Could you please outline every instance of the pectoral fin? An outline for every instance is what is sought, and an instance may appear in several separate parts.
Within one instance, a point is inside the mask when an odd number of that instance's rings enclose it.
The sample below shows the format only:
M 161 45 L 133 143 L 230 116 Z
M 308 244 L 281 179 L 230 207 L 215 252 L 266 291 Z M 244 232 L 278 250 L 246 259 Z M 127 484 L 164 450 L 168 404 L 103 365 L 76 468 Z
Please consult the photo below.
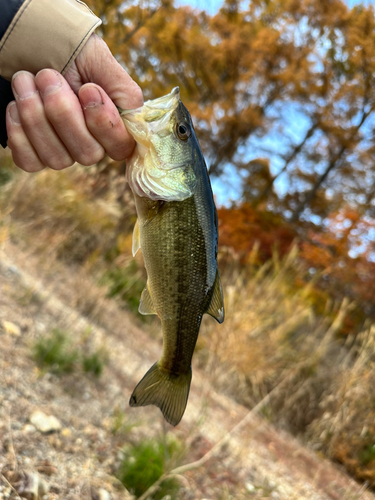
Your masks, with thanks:
M 216 276 L 214 286 L 214 290 L 210 305 L 206 312 L 218 321 L 218 323 L 222 323 L 224 320 L 224 311 L 223 296 L 220 278 L 218 270 L 217 269 Z
M 132 245 L 132 253 L 133 257 L 135 256 L 138 251 L 140 247 L 140 234 L 139 225 L 138 218 L 135 224 L 133 232 Z
M 162 208 L 165 202 L 162 200 L 158 200 L 151 205 L 150 206 L 147 215 L 144 220 L 142 224 L 142 228 L 148 224 L 156 217 Z
M 141 298 L 138 310 L 140 314 L 147 315 L 157 314 L 154 308 L 153 302 L 151 297 L 147 286 L 146 286 L 143 291 L 141 295 Z

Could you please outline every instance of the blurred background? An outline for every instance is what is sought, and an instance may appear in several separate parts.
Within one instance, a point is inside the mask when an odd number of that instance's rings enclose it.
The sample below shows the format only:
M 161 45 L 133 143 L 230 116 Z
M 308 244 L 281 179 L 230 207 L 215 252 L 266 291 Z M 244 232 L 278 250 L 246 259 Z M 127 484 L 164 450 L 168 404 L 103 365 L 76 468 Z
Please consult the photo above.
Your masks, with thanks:
M 118 60 L 142 88 L 146 100 L 162 96 L 179 85 L 182 99 L 191 114 L 210 174 L 219 214 L 219 265 L 225 293 L 226 319 L 222 326 L 206 321 L 198 342 L 195 363 L 204 370 L 213 386 L 250 409 L 273 392 L 262 411 L 267 420 L 295 435 L 327 457 L 343 465 L 350 474 L 374 488 L 375 480 L 375 191 L 375 13 L 372 1 L 315 0 L 189 1 L 180 0 L 88 0 L 88 5 L 104 22 L 98 30 Z M 107 297 L 115 299 L 154 337 L 159 325 L 137 315 L 139 298 L 146 280 L 142 260 L 131 257 L 131 235 L 136 216 L 131 193 L 124 180 L 125 164 L 105 159 L 91 168 L 76 166 L 63 172 L 43 172 L 31 175 L 16 170 L 7 151 L 0 153 L 0 244 L 10 239 L 73 268 L 85 269 Z M 86 303 L 78 306 L 95 315 L 95 305 Z

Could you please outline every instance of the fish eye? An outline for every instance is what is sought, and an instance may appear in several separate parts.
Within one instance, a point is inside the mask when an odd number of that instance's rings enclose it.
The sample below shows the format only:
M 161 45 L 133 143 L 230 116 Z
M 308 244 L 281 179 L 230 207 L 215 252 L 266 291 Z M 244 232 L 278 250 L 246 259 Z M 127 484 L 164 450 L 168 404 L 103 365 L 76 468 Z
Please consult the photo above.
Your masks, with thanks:
M 191 135 L 191 130 L 190 126 L 186 123 L 185 122 L 181 122 L 176 124 L 176 132 L 178 136 L 181 140 L 186 141 Z

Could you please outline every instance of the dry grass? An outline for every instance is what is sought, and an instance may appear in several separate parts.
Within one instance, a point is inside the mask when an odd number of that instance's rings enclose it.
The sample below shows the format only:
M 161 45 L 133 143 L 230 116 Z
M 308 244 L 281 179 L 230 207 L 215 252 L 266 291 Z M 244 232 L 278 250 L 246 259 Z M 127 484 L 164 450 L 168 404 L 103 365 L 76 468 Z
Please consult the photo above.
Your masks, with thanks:
M 206 321 L 204 334 L 199 339 L 198 362 L 210 367 L 211 379 L 214 385 L 251 409 L 270 393 L 269 403 L 262 408 L 263 415 L 275 424 L 299 435 L 312 446 L 345 466 L 347 470 L 357 478 L 368 482 L 370 486 L 375 486 L 375 398 L 372 390 L 375 385 L 375 326 L 370 325 L 358 335 L 344 338 L 339 334 L 346 316 L 353 305 L 346 300 L 339 304 L 326 304 L 325 315 L 318 315 L 314 310 L 313 283 L 297 288 L 295 284 L 295 276 L 305 272 L 298 259 L 297 249 L 293 249 L 285 259 L 280 260 L 276 256 L 258 269 L 251 267 L 240 272 L 224 272 L 226 319 L 222 326 Z
M 46 170 L 33 175 L 17 172 L 13 180 L 6 185 L 2 191 L 2 210 L 14 220 L 22 222 L 22 237 L 32 240 L 33 246 L 37 246 L 41 250 L 68 262 L 84 263 L 96 254 L 104 252 L 112 242 L 117 219 L 110 204 L 90 197 L 87 182 L 80 167 L 67 171 L 52 173 Z M 19 235 L 13 231 L 12 236 L 17 239 Z
M 332 347 L 332 339 L 344 318 L 344 311 L 349 305 L 345 303 L 340 307 L 331 307 L 323 318 L 316 315 L 310 300 L 312 284 L 297 289 L 294 284 L 294 276 L 303 271 L 299 262 L 296 248 L 281 262 L 275 254 L 273 261 L 268 262 L 258 269 L 250 268 L 236 274 L 230 273 L 230 279 L 224 272 L 226 318 L 222 327 L 207 322 L 206 327 L 208 331 L 200 340 L 200 357 L 210 357 L 213 371 L 213 377 L 221 388 L 234 394 L 241 402 L 251 406 L 260 400 L 292 370 L 309 377 L 315 370 L 317 365 Z M 295 387 L 292 396 L 296 398 Z M 224 371 L 223 365 L 227 367 Z
M 307 430 L 306 436 L 315 448 L 324 451 L 327 455 L 345 465 L 348 471 L 359 479 L 367 481 L 370 486 L 375 487 L 375 399 L 374 395 L 375 377 L 375 326 L 372 325 L 355 338 L 348 337 L 345 345 L 336 358 L 332 360 L 333 374 L 329 388 L 319 402 L 320 410 L 320 418 L 315 420 Z

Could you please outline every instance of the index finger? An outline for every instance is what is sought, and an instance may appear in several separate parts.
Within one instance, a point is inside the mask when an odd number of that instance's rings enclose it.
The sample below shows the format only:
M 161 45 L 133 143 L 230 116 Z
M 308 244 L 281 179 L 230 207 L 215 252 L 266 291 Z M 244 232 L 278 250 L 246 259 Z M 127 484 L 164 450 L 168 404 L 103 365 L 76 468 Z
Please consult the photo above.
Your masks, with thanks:
M 123 122 L 115 105 L 103 89 L 97 85 L 89 83 L 82 86 L 78 92 L 78 96 L 84 111 L 86 124 L 90 132 L 104 148 L 109 156 L 113 159 L 119 161 L 128 158 L 134 150 L 135 142 L 133 138 L 128 132 Z

